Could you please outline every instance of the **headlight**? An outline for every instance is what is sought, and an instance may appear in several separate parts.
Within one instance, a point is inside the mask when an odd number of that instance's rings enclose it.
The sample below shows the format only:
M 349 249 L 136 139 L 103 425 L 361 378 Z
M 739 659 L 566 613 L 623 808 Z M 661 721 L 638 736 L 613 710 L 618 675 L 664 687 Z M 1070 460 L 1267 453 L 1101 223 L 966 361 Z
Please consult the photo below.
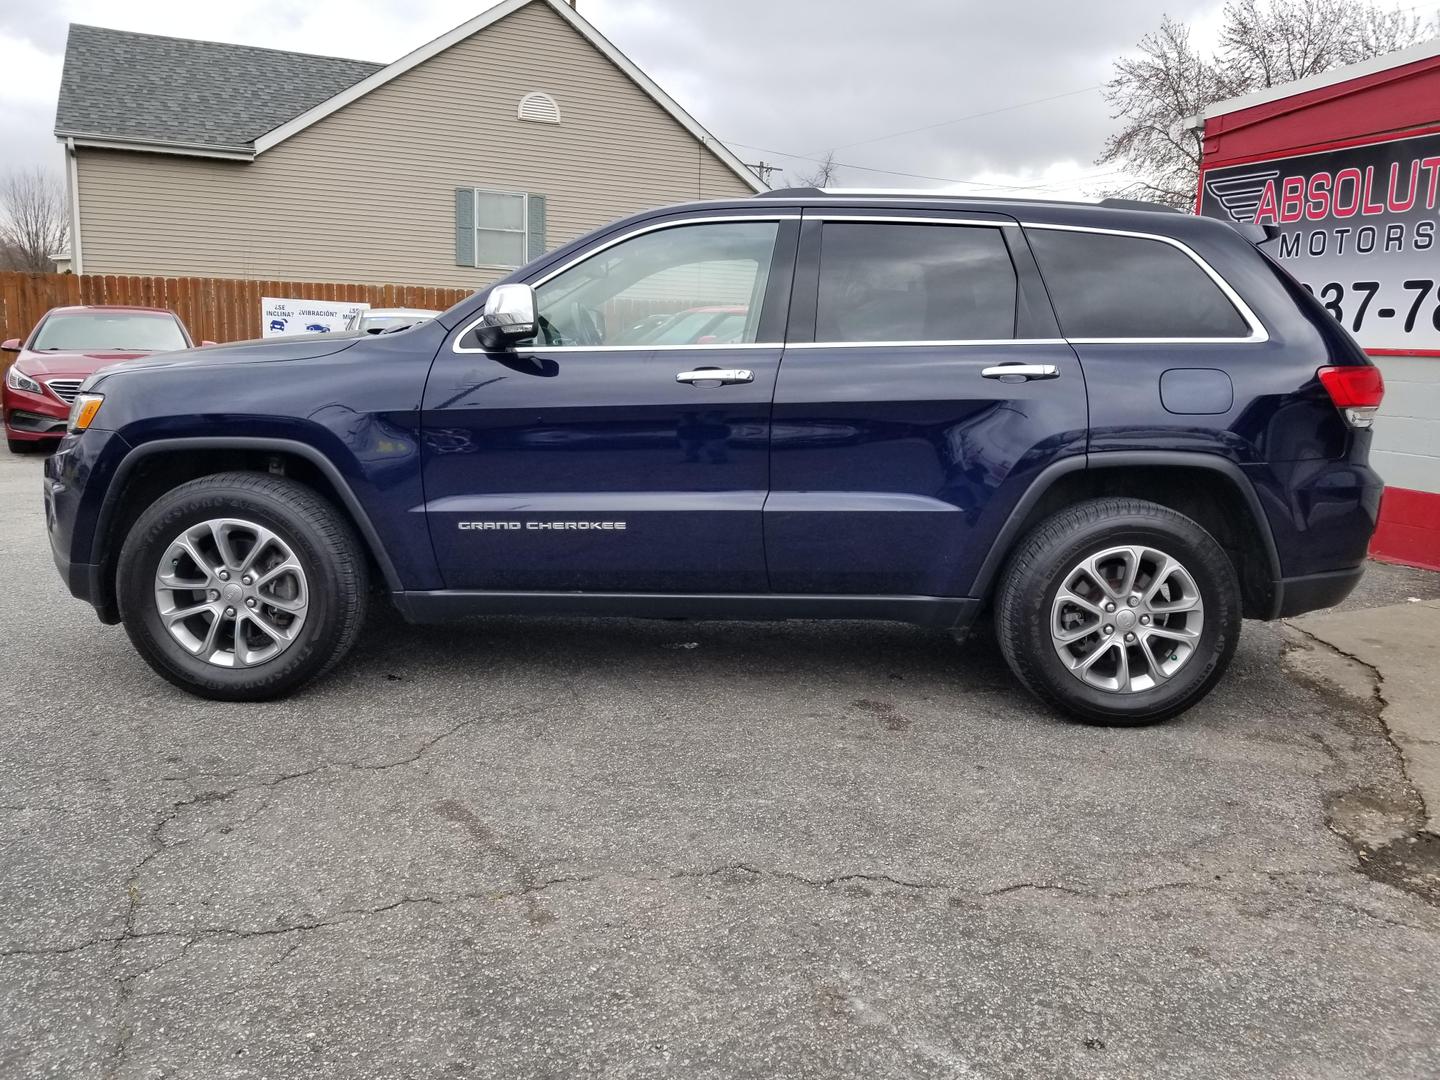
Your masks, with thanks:
M 43 392 L 39 383 L 35 380 L 17 370 L 13 364 L 6 372 L 6 383 L 12 390 L 23 391 L 38 394 Z
M 68 422 L 68 432 L 73 433 L 83 432 L 88 429 L 101 408 L 104 398 L 101 394 L 80 393 L 72 404 Z

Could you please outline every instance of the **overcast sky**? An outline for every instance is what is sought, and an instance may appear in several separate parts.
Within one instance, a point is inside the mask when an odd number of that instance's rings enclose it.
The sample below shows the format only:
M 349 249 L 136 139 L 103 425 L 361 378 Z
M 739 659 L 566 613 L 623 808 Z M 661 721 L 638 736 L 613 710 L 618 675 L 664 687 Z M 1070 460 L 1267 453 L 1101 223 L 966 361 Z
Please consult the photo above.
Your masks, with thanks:
M 983 182 L 999 190 L 1038 196 L 1090 194 L 1118 180 L 1113 171 L 1093 165 L 1113 124 L 1099 90 L 1114 60 L 1158 21 L 1161 9 L 1151 0 L 1031 0 L 1005 3 L 989 0 L 578 0 L 581 12 L 747 163 L 763 159 L 801 173 L 811 166 L 803 159 L 835 148 L 843 186 L 939 186 L 943 180 Z M 234 0 L 207 4 L 181 0 L 2 0 L 0 21 L 0 168 L 41 162 L 59 170 L 62 157 L 51 134 L 67 25 L 72 21 L 130 30 L 331 54 L 382 62 L 391 61 L 482 11 L 490 0 Z M 1203 37 L 1216 23 L 1221 0 L 1167 0 L 1163 10 L 1198 24 Z M 909 135 L 893 133 L 941 124 Z

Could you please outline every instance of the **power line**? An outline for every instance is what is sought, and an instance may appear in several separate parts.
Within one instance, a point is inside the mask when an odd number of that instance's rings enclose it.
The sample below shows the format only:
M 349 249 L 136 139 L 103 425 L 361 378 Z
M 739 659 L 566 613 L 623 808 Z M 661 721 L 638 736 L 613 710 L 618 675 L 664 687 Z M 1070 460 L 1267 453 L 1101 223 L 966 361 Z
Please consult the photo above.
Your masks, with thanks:
M 1098 84 L 1071 91 L 1003 106 L 917 127 L 875 136 L 862 140 L 836 146 L 828 149 L 837 150 L 844 149 L 940 128 L 969 120 L 998 114 L 1083 94 L 1102 89 L 1105 84 Z
M 1087 87 L 981 111 L 922 126 L 879 135 L 829 148 L 828 153 L 833 155 L 834 151 L 932 130 L 973 119 L 994 115 L 1103 89 L 1103 83 Z M 1009 185 L 988 183 L 972 179 L 948 177 L 863 166 L 844 162 L 833 162 L 834 166 L 865 172 L 970 186 L 1020 191 L 1054 189 L 1068 185 L 1062 184 Z M 782 157 L 819 163 L 827 160 L 812 154 L 795 154 L 735 141 L 733 145 Z M 1117 173 L 1100 173 L 1098 178 Z
M 980 186 L 991 186 L 978 181 L 883 169 L 872 168 L 849 163 L 837 161 L 833 163 L 837 168 L 846 168 L 858 171 L 872 172 L 917 179 Z M 781 157 L 818 163 L 823 163 L 823 159 L 807 155 L 791 153 L 726 139 L 727 144 Z
M 1015 191 L 1058 189 L 1067 185 L 1063 183 L 1049 183 L 1022 185 L 992 183 L 973 179 L 949 177 L 864 166 L 852 163 L 835 161 L 834 165 L 838 168 L 947 183 Z M 726 140 L 727 144 L 786 158 L 821 163 L 824 159 L 809 155 L 786 152 L 736 141 Z M 1111 170 L 1094 175 L 1082 174 L 1074 178 L 1076 182 L 1091 181 L 1118 174 L 1124 170 Z

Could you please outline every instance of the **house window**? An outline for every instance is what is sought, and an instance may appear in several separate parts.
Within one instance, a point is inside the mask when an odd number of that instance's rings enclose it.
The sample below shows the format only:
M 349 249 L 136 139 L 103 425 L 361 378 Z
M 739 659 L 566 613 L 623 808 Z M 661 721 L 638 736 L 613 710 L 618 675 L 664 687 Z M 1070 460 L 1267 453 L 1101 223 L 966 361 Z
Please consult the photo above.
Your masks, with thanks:
M 557 124 L 561 122 L 560 111 L 556 102 L 551 96 L 543 92 L 536 91 L 525 94 L 520 100 L 517 111 L 518 120 L 540 123 Z
M 475 190 L 475 263 L 482 266 L 518 267 L 526 263 L 526 198 L 524 194 Z
M 456 260 L 458 265 L 513 269 L 522 266 L 545 251 L 545 197 L 532 193 L 499 191 L 480 188 L 457 188 L 456 193 Z

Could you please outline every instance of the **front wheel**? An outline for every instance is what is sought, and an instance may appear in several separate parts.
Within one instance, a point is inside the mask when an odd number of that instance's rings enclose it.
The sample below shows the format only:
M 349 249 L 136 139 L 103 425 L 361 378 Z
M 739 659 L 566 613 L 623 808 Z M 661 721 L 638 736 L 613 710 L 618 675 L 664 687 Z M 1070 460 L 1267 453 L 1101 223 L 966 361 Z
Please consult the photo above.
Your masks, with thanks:
M 347 653 L 364 621 L 368 582 L 367 564 L 350 523 L 312 489 L 285 478 L 252 472 L 210 475 L 181 485 L 160 498 L 139 517 L 122 546 L 117 572 L 120 615 L 133 645 L 161 676 L 195 695 L 218 700 L 263 700 L 281 696 L 328 671 Z
M 995 604 L 996 630 L 1002 652 L 1015 675 L 1039 698 L 1086 723 L 1140 725 L 1169 719 L 1199 701 L 1221 677 L 1236 647 L 1241 619 L 1241 598 L 1234 568 L 1220 545 L 1192 519 L 1155 503 L 1124 498 L 1100 498 L 1076 504 L 1043 521 L 1020 544 L 1007 566 Z

